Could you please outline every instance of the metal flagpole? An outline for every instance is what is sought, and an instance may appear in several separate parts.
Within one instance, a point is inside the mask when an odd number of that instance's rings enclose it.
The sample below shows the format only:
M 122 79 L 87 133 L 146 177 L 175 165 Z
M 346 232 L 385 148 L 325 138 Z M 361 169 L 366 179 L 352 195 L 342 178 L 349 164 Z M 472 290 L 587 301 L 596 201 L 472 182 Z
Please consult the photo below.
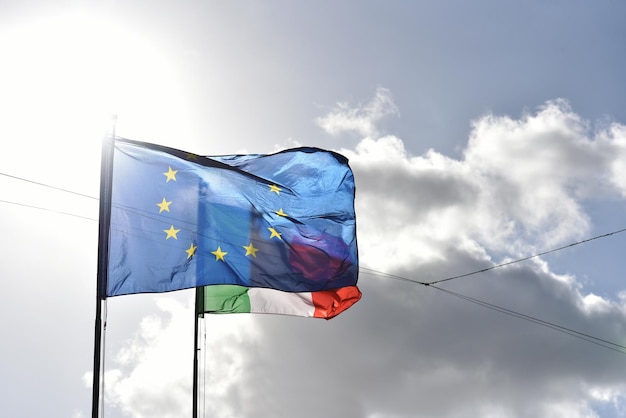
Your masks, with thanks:
M 113 116 L 112 132 L 103 139 L 101 158 L 99 223 L 98 253 L 95 328 L 94 345 L 94 357 L 92 399 L 92 418 L 98 418 L 100 411 L 100 384 L 101 380 L 102 340 L 103 329 L 102 324 L 102 306 L 106 299 L 106 289 L 108 277 L 109 235 L 111 212 L 111 195 L 114 141 L 115 137 L 115 125 L 117 116 Z
M 198 361 L 199 342 L 198 344 L 199 336 L 199 319 L 200 315 L 203 311 L 202 307 L 204 302 L 203 297 L 203 287 L 196 287 L 194 314 L 194 343 L 193 376 L 193 390 L 192 413 L 192 418 L 198 418 L 198 397 L 199 385 L 198 383 L 199 379 L 198 366 L 199 360 Z

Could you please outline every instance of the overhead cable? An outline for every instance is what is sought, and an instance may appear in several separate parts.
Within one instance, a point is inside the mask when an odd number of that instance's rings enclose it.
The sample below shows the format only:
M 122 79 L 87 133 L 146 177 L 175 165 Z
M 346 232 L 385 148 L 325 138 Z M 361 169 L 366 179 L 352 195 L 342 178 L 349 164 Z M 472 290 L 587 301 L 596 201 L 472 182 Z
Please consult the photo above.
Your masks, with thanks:
M 429 282 L 415 280 L 402 276 L 384 272 L 361 266 L 359 270 L 363 273 L 411 283 L 433 288 L 450 295 L 501 313 L 516 317 L 572 336 L 626 355 L 626 346 L 571 329 L 557 324 L 524 314 L 456 292 L 436 286 L 436 284 L 478 274 L 545 255 L 594 240 L 625 232 L 626 228 L 622 229 L 599 235 L 553 249 L 541 252 L 530 256 L 494 265 L 478 270 L 463 274 Z M 37 209 L 94 221 L 98 221 L 96 219 L 80 215 L 27 204 L 4 200 L 0 200 L 0 203 L 4 203 Z M 92 199 L 98 200 L 98 198 L 84 194 L 11 175 L 0 173 L 0 175 L 61 191 Z
M 6 177 L 30 183 L 49 188 L 60 191 L 88 198 L 90 199 L 99 200 L 98 198 L 93 196 L 77 192 L 62 188 L 35 181 L 12 175 L 4 173 L 0 173 L 0 175 Z

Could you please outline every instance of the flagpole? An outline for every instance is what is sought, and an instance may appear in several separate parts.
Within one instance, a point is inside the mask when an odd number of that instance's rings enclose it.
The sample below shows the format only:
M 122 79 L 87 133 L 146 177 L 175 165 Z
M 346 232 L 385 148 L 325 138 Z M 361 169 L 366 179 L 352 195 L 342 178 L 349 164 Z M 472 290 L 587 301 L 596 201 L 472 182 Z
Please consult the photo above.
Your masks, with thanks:
M 109 239 L 110 219 L 112 174 L 113 158 L 113 150 L 115 135 L 115 125 L 117 116 L 113 116 L 111 133 L 103 139 L 101 157 L 100 196 L 99 219 L 98 256 L 96 292 L 96 311 L 94 339 L 94 356 L 92 398 L 92 418 L 98 418 L 100 411 L 100 393 L 102 350 L 102 336 L 103 332 L 102 321 L 102 306 L 106 299 L 106 289 L 108 277 Z
M 202 297 L 203 295 L 202 287 L 196 287 L 194 313 L 194 345 L 193 368 L 193 390 L 192 413 L 192 418 L 198 418 L 198 393 L 199 387 L 198 383 L 199 377 L 198 368 L 198 356 L 199 346 L 198 342 L 199 338 L 199 321 L 200 307 L 203 303 Z

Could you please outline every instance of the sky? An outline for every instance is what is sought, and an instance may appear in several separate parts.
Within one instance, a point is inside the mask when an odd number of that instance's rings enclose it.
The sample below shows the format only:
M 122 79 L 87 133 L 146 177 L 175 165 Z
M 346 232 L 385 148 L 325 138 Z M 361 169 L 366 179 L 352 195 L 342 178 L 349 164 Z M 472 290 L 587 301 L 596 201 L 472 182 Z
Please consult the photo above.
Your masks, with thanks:
M 626 286 L 623 279 L 626 232 L 569 245 L 626 228 L 626 99 L 623 76 L 626 72 L 626 4 L 618 1 L 376 1 L 295 2 L 193 1 L 0 1 L 0 234 L 2 293 L 0 307 L 0 408 L 3 416 L 88 417 L 91 412 L 101 139 L 114 123 L 117 135 L 201 154 L 269 153 L 301 145 L 335 150 L 348 157 L 355 176 L 361 301 L 331 321 L 278 316 L 238 314 L 208 317 L 201 322 L 201 413 L 208 417 L 346 417 L 351 418 L 462 417 L 626 417 L 626 331 Z M 193 336 L 192 290 L 161 294 L 111 297 L 106 304 L 104 411 L 107 418 L 191 416 Z M 429 287 L 414 283 L 454 277 L 562 247 L 566 249 Z

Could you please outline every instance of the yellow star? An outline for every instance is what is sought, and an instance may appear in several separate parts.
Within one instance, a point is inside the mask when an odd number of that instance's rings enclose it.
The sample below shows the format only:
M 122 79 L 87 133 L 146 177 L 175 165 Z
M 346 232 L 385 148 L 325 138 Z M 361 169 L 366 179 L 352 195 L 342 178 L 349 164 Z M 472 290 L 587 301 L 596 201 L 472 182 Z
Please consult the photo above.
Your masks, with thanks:
M 228 253 L 221 250 L 220 246 L 218 246 L 217 250 L 212 252 L 211 253 L 215 255 L 216 259 L 216 261 L 221 260 L 221 261 L 225 261 L 224 258 L 224 256 L 228 254 Z
M 176 234 L 181 230 L 177 229 L 174 229 L 173 225 L 171 225 L 170 229 L 166 230 L 162 230 L 167 233 L 166 240 L 173 237 L 174 239 L 178 239 L 177 238 Z
M 281 234 L 275 230 L 276 229 L 270 227 L 268 229 L 271 233 L 270 239 L 274 237 L 277 237 L 278 239 L 282 239 L 281 236 Z
M 191 153 L 187 153 L 186 157 L 187 157 L 188 160 L 196 160 L 198 159 L 198 155 Z
M 187 253 L 188 254 L 187 259 L 190 259 L 194 254 L 197 248 L 198 247 L 192 244 L 194 243 L 191 243 L 189 249 L 185 250 Z
M 279 195 L 282 189 L 277 186 L 278 185 L 273 184 L 271 185 L 269 185 L 270 191 L 270 192 L 274 192 Z
M 168 167 L 168 171 L 162 174 L 166 176 L 166 183 L 172 180 L 176 181 L 176 175 L 178 171 L 179 170 L 172 170 L 172 168 L 170 167 Z
M 169 212 L 169 206 L 172 202 L 170 201 L 169 203 L 164 197 L 162 201 L 163 202 L 155 204 L 160 207 L 159 213 L 160 213 L 165 210 Z
M 288 216 L 285 212 L 284 214 L 282 207 L 280 210 L 275 212 L 278 215 L 283 217 L 287 217 Z
M 252 243 L 250 243 L 249 246 L 244 246 L 242 247 L 246 249 L 246 252 L 245 256 L 251 255 L 256 258 L 256 253 L 258 250 L 258 249 L 254 247 Z

